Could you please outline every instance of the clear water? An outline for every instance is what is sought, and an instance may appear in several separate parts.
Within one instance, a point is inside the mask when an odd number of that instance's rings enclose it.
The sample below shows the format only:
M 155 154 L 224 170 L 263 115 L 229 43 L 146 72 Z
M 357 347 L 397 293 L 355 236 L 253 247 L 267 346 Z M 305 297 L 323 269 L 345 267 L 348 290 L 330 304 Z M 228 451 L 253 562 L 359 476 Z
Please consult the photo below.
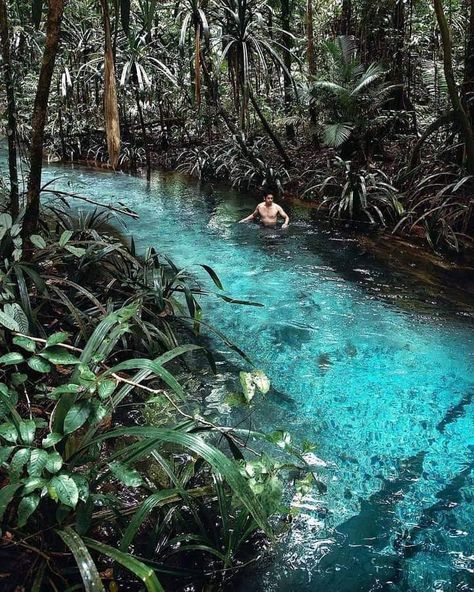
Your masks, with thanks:
M 238 307 L 217 301 L 211 305 L 213 320 L 268 374 L 277 393 L 260 408 L 253 424 L 268 430 L 287 427 L 297 439 L 308 439 L 318 444 L 317 454 L 329 464 L 319 472 L 329 489 L 325 495 L 313 494 L 301 501 L 301 511 L 288 535 L 262 570 L 244 577 L 239 590 L 361 592 L 380 590 L 403 592 L 474 590 L 474 326 L 471 317 L 441 307 L 437 299 L 418 288 L 416 293 L 400 278 L 393 278 L 360 253 L 351 239 L 309 223 L 303 211 L 294 213 L 291 226 L 286 232 L 235 223 L 254 208 L 256 200 L 229 192 L 216 191 L 208 198 L 193 184 L 176 175 L 157 174 L 149 187 L 144 180 L 124 175 L 49 167 L 44 178 L 63 177 L 55 185 L 107 203 L 121 201 L 140 214 L 140 221 L 126 223 L 139 248 L 152 245 L 184 266 L 205 262 L 217 271 L 230 295 L 265 303 L 265 308 Z

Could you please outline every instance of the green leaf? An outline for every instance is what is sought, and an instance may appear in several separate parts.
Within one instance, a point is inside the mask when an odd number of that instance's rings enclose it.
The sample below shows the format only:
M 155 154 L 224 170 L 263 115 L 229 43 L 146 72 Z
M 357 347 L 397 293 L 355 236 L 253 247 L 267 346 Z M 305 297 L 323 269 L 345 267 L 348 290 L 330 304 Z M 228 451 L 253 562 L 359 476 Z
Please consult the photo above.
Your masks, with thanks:
M 20 434 L 22 441 L 26 444 L 30 444 L 33 442 L 36 429 L 36 423 L 32 420 L 24 420 L 20 422 L 19 427 Z
M 203 264 L 199 265 L 206 271 L 211 278 L 214 283 L 220 290 L 224 290 L 224 288 L 218 276 L 214 270 L 210 267 L 207 265 Z
M 96 566 L 84 542 L 78 534 L 70 527 L 65 527 L 64 530 L 56 530 L 56 532 L 70 549 L 75 559 L 83 581 L 85 592 L 106 592 Z
M 28 360 L 28 366 L 34 370 L 41 373 L 49 373 L 51 370 L 51 365 L 43 358 L 38 356 L 34 356 Z
M 48 436 L 42 440 L 42 445 L 44 448 L 48 448 L 53 446 L 60 442 L 63 437 L 63 435 L 59 433 L 51 432 L 53 433 L 48 434 Z
M 50 481 L 48 485 L 48 491 L 52 499 L 58 500 L 65 505 L 74 508 L 77 504 L 79 497 L 78 487 L 72 478 L 64 474 L 62 475 L 54 476 Z
M 28 471 L 30 477 L 40 477 L 43 471 L 47 464 L 48 460 L 48 453 L 44 450 L 36 448 L 31 451 L 30 464 L 29 462 Z
M 59 346 L 52 346 L 47 348 L 40 352 L 40 355 L 45 358 L 50 362 L 54 364 L 65 365 L 75 364 L 79 364 L 80 362 L 78 358 L 65 349 Z
M 60 399 L 59 395 L 66 393 L 73 393 L 78 394 L 81 389 L 80 385 L 74 384 L 66 384 L 60 386 L 53 389 L 49 395 L 49 397 L 55 400 Z
M 5 462 L 7 461 L 10 456 L 10 455 L 15 448 L 14 446 L 1 446 L 0 449 L 0 465 Z
M 18 479 L 22 472 L 24 467 L 28 462 L 30 458 L 30 449 L 26 448 L 23 448 L 15 452 L 10 462 L 10 471 L 11 475 Z
M 18 527 L 21 528 L 26 525 L 29 518 L 34 512 L 38 506 L 40 501 L 40 496 L 35 494 L 33 495 L 23 497 L 19 504 L 18 509 Z
M 23 495 L 27 495 L 37 489 L 42 488 L 46 485 L 47 482 L 46 479 L 37 477 L 32 477 L 25 480 L 24 483 Z
M 62 468 L 63 462 L 63 458 L 58 452 L 54 451 L 54 452 L 49 453 L 45 467 L 51 473 L 56 473 Z
M 29 352 L 35 352 L 36 350 L 36 342 L 31 339 L 27 337 L 21 336 L 15 336 L 12 341 L 16 345 L 28 351 Z
M 148 592 L 164 592 L 164 590 L 160 584 L 152 568 L 147 566 L 135 558 L 128 554 L 120 551 L 114 548 L 89 538 L 83 538 L 87 546 L 107 556 L 116 561 L 125 568 L 133 573 L 144 582 Z
M 18 386 L 25 383 L 28 378 L 28 375 L 23 373 L 17 372 L 16 372 L 11 375 L 12 386 Z
M 112 380 L 103 380 L 99 383 L 98 388 L 98 393 L 100 397 L 100 398 L 104 399 L 110 397 L 114 391 L 116 387 L 116 382 Z
M 90 493 L 89 490 L 89 484 L 88 480 L 84 475 L 80 475 L 76 473 L 71 475 L 72 478 L 76 484 L 78 489 L 79 496 L 79 500 L 86 502 L 89 498 Z
M 171 489 L 159 491 L 151 495 L 145 500 L 137 511 L 128 525 L 120 544 L 120 551 L 127 551 L 134 537 L 138 531 L 141 525 L 155 507 L 159 507 L 167 503 L 181 499 L 177 489 Z
M 8 422 L 6 423 L 0 424 L 0 437 L 4 438 L 8 442 L 16 443 L 18 439 L 18 432 L 16 428 L 13 423 Z
M 46 344 L 47 346 L 51 346 L 59 344 L 64 342 L 69 338 L 69 334 L 66 332 L 57 332 L 50 336 L 47 340 Z
M 72 236 L 73 235 L 73 231 L 71 230 L 65 230 L 61 235 L 60 239 L 59 240 L 59 245 L 60 247 L 64 247 Z
M 6 314 L 2 311 L 0 309 L 0 325 L 2 325 L 8 329 L 12 331 L 16 331 L 19 332 L 20 330 L 20 326 L 18 322 L 12 317 Z
M 267 394 L 270 388 L 270 381 L 268 377 L 260 370 L 256 370 L 251 373 L 251 377 L 253 382 L 258 390 L 263 394 Z
M 85 249 L 72 246 L 73 245 L 66 245 L 65 248 L 66 250 L 77 257 L 81 257 L 81 256 L 85 255 L 86 251 Z
M 138 487 L 142 485 L 143 481 L 141 476 L 137 470 L 130 468 L 123 464 L 117 461 L 108 464 L 109 468 L 114 476 L 125 485 L 131 487 Z
M 44 239 L 39 235 L 34 234 L 30 236 L 30 240 L 34 246 L 35 246 L 40 249 L 42 249 L 46 248 L 46 243 Z
M 5 512 L 8 505 L 12 500 L 16 491 L 22 485 L 18 483 L 14 483 L 16 484 L 11 484 L 4 486 L 0 489 L 0 523 L 2 520 Z
M 24 358 L 22 354 L 18 352 L 12 352 L 10 353 L 4 354 L 4 355 L 0 357 L 0 364 L 7 365 L 18 364 L 24 361 Z
M 71 433 L 78 429 L 85 423 L 89 416 L 91 410 L 90 405 L 87 401 L 83 401 L 72 405 L 72 406 L 67 413 L 64 420 L 64 428 L 63 430 L 65 434 Z

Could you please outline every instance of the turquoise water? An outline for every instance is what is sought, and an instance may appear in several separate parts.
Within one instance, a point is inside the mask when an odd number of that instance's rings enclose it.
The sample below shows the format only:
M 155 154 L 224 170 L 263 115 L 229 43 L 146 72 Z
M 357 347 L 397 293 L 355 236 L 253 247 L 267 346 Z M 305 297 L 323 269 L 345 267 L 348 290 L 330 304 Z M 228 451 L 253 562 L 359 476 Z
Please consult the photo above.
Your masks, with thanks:
M 302 510 L 293 522 L 292 529 L 262 569 L 243 578 L 238 590 L 360 592 L 381 590 L 405 592 L 474 590 L 474 326 L 471 316 L 440 308 L 437 299 L 418 286 L 416 294 L 401 278 L 393 278 L 363 255 L 351 239 L 308 222 L 302 212 L 295 214 L 287 232 L 234 223 L 255 207 L 255 199 L 217 190 L 208 198 L 197 187 L 176 175 L 156 174 L 149 187 L 144 180 L 124 175 L 48 167 L 44 178 L 63 177 L 55 185 L 105 202 L 120 201 L 140 214 L 140 220 L 126 223 L 139 248 L 152 245 L 182 266 L 206 262 L 217 271 L 230 295 L 265 303 L 265 308 L 238 307 L 217 301 L 210 304 L 214 322 L 268 374 L 276 391 L 254 416 L 252 424 L 268 430 L 287 427 L 298 440 L 307 439 L 318 444 L 317 455 L 328 463 L 317 472 L 328 488 L 326 495 L 313 494 L 293 503 Z

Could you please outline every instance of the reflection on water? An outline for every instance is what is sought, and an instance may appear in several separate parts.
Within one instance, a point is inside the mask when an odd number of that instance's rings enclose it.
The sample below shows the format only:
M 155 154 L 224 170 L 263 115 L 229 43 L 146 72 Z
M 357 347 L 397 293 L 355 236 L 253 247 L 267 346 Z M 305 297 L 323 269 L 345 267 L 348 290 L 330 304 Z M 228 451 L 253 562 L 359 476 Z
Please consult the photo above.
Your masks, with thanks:
M 216 301 L 209 305 L 214 321 L 269 375 L 278 394 L 260 409 L 254 421 L 267 430 L 288 427 L 296 438 L 315 441 L 328 466 L 318 470 L 328 489 L 324 496 L 315 492 L 298 502 L 300 510 L 291 530 L 266 567 L 251 575 L 245 574 L 239 590 L 360 592 L 382 590 L 409 592 L 474 590 L 474 478 L 473 474 L 474 418 L 473 392 L 474 336 L 472 320 L 439 306 L 436 295 L 426 293 L 419 285 L 416 290 L 390 277 L 343 235 L 294 219 L 286 231 L 235 223 L 255 208 L 256 199 L 217 190 L 208 198 L 176 175 L 156 175 L 148 191 L 144 181 L 124 175 L 49 168 L 46 176 L 66 176 L 57 184 L 106 202 L 121 201 L 140 214 L 140 221 L 127 223 L 138 247 L 153 245 L 182 265 L 207 263 L 217 271 L 229 293 L 236 297 L 262 302 L 265 308 L 232 306 Z

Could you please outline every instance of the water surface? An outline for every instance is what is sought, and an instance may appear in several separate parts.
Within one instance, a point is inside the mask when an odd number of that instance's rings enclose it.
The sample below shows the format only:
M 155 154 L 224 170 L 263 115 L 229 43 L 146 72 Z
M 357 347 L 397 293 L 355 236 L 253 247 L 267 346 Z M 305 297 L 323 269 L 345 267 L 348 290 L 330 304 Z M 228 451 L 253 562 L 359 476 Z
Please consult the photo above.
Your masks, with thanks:
M 262 229 L 254 225 L 237 225 L 235 221 L 254 210 L 256 199 L 216 189 L 211 196 L 176 174 L 156 174 L 149 187 L 144 180 L 126 175 L 48 167 L 44 178 L 63 177 L 56 185 L 107 203 L 120 201 L 140 214 L 140 220 L 127 223 L 139 249 L 152 245 L 183 267 L 205 262 L 217 271 L 231 296 L 265 303 L 265 308 L 238 307 L 217 301 L 208 304 L 214 322 L 267 373 L 279 394 L 260 408 L 254 421 L 263 429 L 288 428 L 298 440 L 308 439 L 318 444 L 317 454 L 329 463 L 319 474 L 329 487 L 326 495 L 313 494 L 300 501 L 301 510 L 290 533 L 263 568 L 242 580 L 240 591 L 288 592 L 293 591 L 366 592 L 380 590 L 407 592 L 474 590 L 474 421 L 474 329 L 468 311 L 451 310 L 421 287 L 412 288 L 401 276 L 394 278 L 361 253 L 353 239 L 313 224 L 303 211 L 294 213 L 289 230 Z

